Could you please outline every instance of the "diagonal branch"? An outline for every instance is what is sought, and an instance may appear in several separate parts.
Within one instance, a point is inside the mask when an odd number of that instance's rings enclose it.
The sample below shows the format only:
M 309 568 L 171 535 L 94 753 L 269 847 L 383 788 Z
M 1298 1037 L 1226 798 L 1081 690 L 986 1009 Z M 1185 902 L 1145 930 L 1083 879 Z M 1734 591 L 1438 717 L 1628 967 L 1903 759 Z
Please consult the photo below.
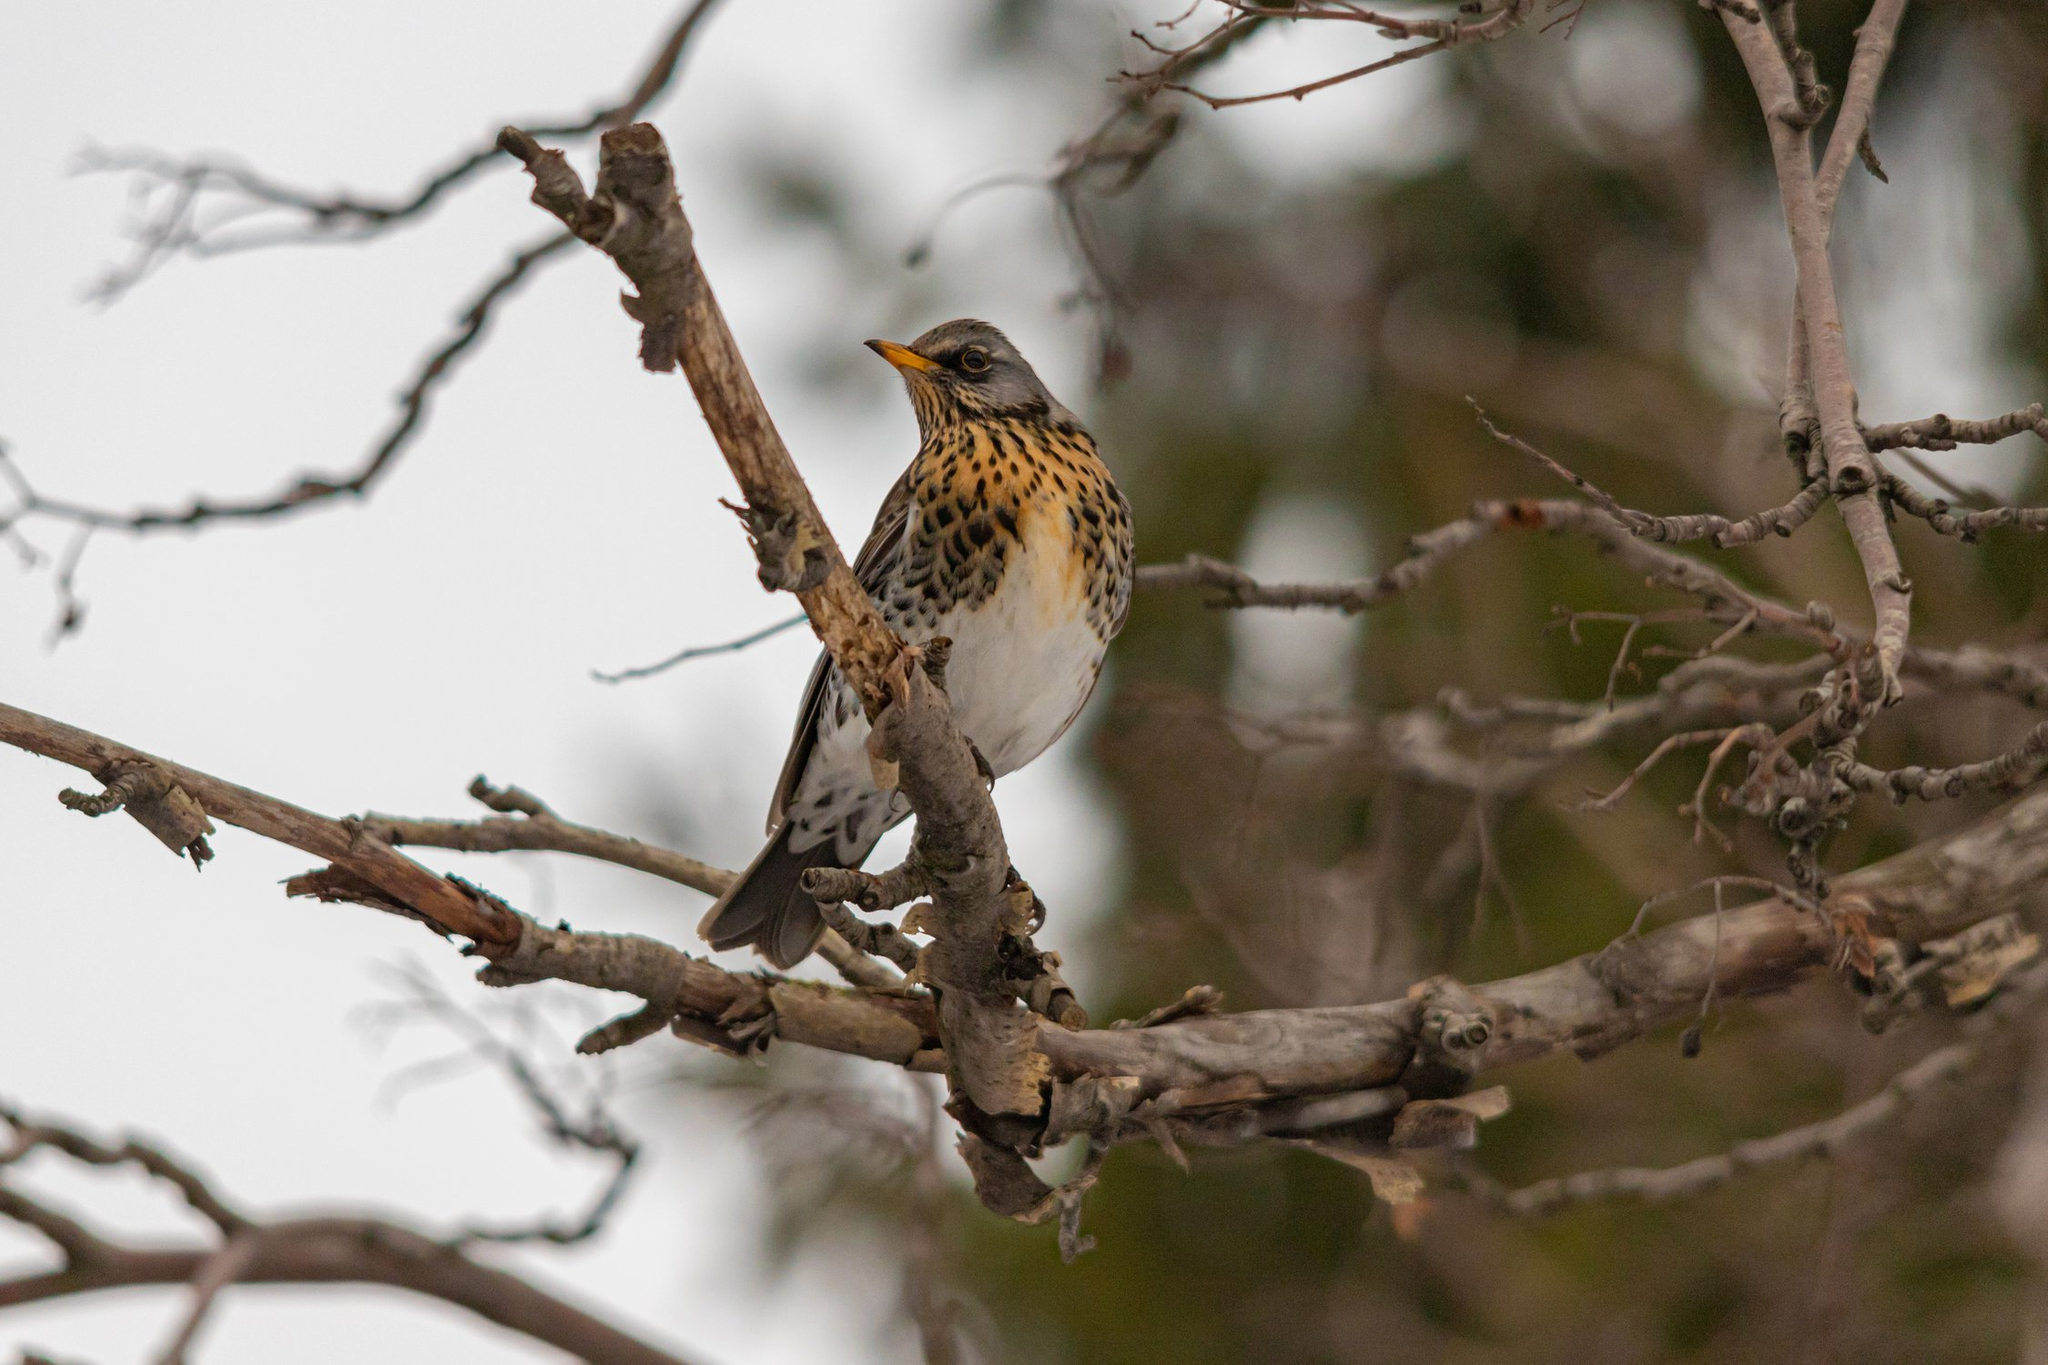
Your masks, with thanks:
M 1594 503 L 1638 536 L 1661 543 L 1678 543 L 1709 538 L 1718 549 L 1756 543 L 1771 534 L 1788 537 L 1809 521 L 1828 497 L 1824 480 L 1811 480 L 1791 501 L 1733 522 L 1714 513 L 1661 516 L 1622 506 L 1613 496 L 1526 441 L 1496 427 L 1478 404 L 1468 396 L 1480 423 L 1494 439 L 1523 454 L 1585 493 Z
M 1725 1152 L 1701 1157 L 1667 1168 L 1611 1168 L 1544 1180 L 1510 1191 L 1485 1178 L 1468 1178 L 1471 1188 L 1487 1202 L 1521 1217 L 1544 1218 L 1572 1205 L 1599 1200 L 1630 1199 L 1655 1205 L 1687 1197 L 1730 1182 L 1756 1167 L 1833 1156 L 1871 1132 L 1893 1121 L 1911 1104 L 1961 1077 L 1976 1061 L 1982 1048 L 1976 1043 L 1958 1043 L 1935 1051 L 1896 1076 L 1873 1096 L 1825 1120 L 1739 1143 Z
M 1125 1115 L 1140 1100 L 1166 1101 L 1174 1114 L 1192 1119 L 1251 1110 L 1301 1096 L 1365 1091 L 1393 1085 L 1427 1044 L 1425 994 L 1369 1005 L 1208 1015 L 1139 1028 L 1072 1031 L 1042 1020 L 1033 1039 L 1054 1080 L 1054 1114 L 1079 1123 L 1093 1111 L 1057 1100 L 1061 1092 L 1115 1082 Z M 1703 915 L 1525 975 L 1471 988 L 1473 1005 L 1489 1019 L 1485 1040 L 1465 1048 L 1461 1063 L 1474 1074 L 1567 1050 L 1588 1058 L 1695 1013 L 1709 986 L 1723 999 L 1781 991 L 1836 960 L 1842 947 L 1822 918 L 1773 898 L 1716 915 Z M 771 975 L 731 973 L 650 938 L 552 928 L 494 903 L 493 932 L 509 922 L 513 946 L 482 945 L 484 984 L 508 987 L 548 978 L 637 996 L 686 1037 L 742 1053 L 774 1038 L 923 1071 L 945 1068 L 933 1001 L 920 994 L 835 989 Z M 2035 792 L 1961 830 L 1835 879 L 1836 902 L 1858 904 L 1871 931 L 1910 945 L 1950 936 L 1978 920 L 2040 905 L 2048 894 L 2048 792 Z M 13 722 L 0 736 L 23 747 L 78 749 L 77 732 L 46 722 L 32 730 Z M 229 789 L 276 812 L 251 823 L 286 829 L 298 808 L 240 788 Z M 197 792 L 228 785 L 172 767 Z M 600 1029 L 583 1051 L 631 1041 Z M 1055 1122 L 1043 1136 L 1051 1142 L 1066 1134 Z M 96 748 L 119 748 L 93 736 Z
M 160 773 L 214 818 L 330 860 L 336 867 L 386 898 L 386 907 L 421 918 L 441 932 L 471 938 L 483 949 L 505 948 L 516 942 L 517 927 L 501 909 L 396 852 L 390 845 L 348 823 L 323 816 L 34 713 L 0 703 L 0 742 L 82 768 L 103 782 L 123 771 L 143 767 Z
M 1850 163 L 1860 155 L 1868 157 L 1869 130 L 1877 91 L 1892 51 L 1908 0 L 1875 0 L 1864 24 L 1856 30 L 1856 43 L 1839 110 L 1815 180 L 1816 202 L 1825 220 L 1831 224 Z
M 14 473 L 17 504 L 4 518 L 5 525 L 37 515 L 85 527 L 138 533 L 191 528 L 213 521 L 277 518 L 334 498 L 366 496 L 418 437 L 434 394 L 450 378 L 458 361 L 483 337 L 496 308 L 574 240 L 559 232 L 517 251 L 504 268 L 487 282 L 460 316 L 454 332 L 421 363 L 411 382 L 398 399 L 398 413 L 389 429 L 356 467 L 346 473 L 302 474 L 280 492 L 235 501 L 197 497 L 181 508 L 146 508 L 122 512 L 44 495 Z M 66 573 L 76 570 L 74 557 Z
M 1013 911 L 1014 878 L 1001 824 L 971 748 L 956 726 L 940 680 L 942 652 L 905 649 L 854 576 L 771 419 L 697 258 L 665 143 L 651 124 L 636 124 L 604 134 L 593 193 L 563 158 L 518 129 L 504 129 L 499 144 L 526 165 L 534 180 L 533 201 L 614 260 L 638 292 L 624 299 L 628 313 L 641 324 L 640 363 L 655 373 L 681 367 L 746 503 L 740 515 L 754 541 L 764 588 L 794 592 L 837 669 L 858 695 L 873 727 L 869 751 L 897 772 L 900 789 L 918 819 L 914 851 L 933 896 L 924 921 L 935 940 L 923 959 L 924 975 L 936 990 L 956 1101 L 982 1114 L 1037 1118 L 1043 1106 L 1043 1062 L 1031 1044 L 1034 1030 L 1012 963 L 1040 961 Z
M 1723 11 L 1721 16 L 1753 83 L 1765 118 L 1797 274 L 1797 336 L 1793 350 L 1806 358 L 1801 377 L 1809 379 L 1829 487 L 1862 563 L 1874 613 L 1873 636 L 1882 673 L 1884 704 L 1897 700 L 1899 671 L 1910 633 L 1911 586 L 1904 574 L 1878 496 L 1878 471 L 1855 419 L 1855 400 L 1840 309 L 1828 249 L 1831 211 L 1824 207 L 1811 160 L 1810 118 L 1800 98 L 1786 57 L 1769 25 L 1753 24 Z M 1876 19 L 1889 7 L 1903 9 L 1892 0 L 1879 0 Z M 1867 76 L 1874 97 L 1875 73 Z

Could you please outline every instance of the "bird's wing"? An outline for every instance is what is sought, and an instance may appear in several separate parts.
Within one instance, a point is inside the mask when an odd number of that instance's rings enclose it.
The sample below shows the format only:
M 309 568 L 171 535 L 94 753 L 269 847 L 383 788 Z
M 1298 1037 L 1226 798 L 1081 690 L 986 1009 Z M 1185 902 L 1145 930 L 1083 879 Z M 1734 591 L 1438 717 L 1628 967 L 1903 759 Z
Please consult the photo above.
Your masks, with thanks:
M 872 528 L 853 565 L 854 577 L 871 596 L 878 596 L 889 567 L 898 552 L 908 520 L 912 499 L 908 468 L 884 498 Z M 768 832 L 772 834 L 782 819 L 814 745 L 832 666 L 829 654 L 821 652 L 806 686 L 793 739 L 773 795 L 767 821 Z
M 1121 532 L 1116 550 L 1123 558 L 1126 570 L 1122 598 L 1110 627 L 1111 639 L 1120 633 L 1128 619 L 1135 587 L 1134 519 L 1130 503 L 1121 490 L 1112 484 L 1110 489 L 1122 507 Z

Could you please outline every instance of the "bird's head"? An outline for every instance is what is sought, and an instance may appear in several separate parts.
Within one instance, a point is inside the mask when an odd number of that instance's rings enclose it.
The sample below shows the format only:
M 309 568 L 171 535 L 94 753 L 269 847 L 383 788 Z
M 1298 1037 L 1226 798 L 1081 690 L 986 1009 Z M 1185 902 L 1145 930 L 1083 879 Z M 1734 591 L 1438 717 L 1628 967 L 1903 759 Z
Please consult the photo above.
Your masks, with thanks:
M 962 318 L 936 326 L 906 345 L 874 339 L 865 343 L 902 373 L 924 435 L 950 423 L 1008 417 L 1046 424 L 1072 423 L 1073 415 L 1050 394 L 1027 361 L 1001 331 L 986 322 Z

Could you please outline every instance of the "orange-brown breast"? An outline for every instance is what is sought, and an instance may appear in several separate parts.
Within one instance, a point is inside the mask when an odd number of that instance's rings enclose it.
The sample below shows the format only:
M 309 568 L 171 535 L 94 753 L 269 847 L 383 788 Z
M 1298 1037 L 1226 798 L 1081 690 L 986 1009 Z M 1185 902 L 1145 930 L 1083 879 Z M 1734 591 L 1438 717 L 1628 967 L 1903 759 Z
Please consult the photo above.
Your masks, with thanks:
M 1100 638 L 1107 640 L 1120 624 L 1129 589 L 1131 532 L 1128 507 L 1085 432 L 1008 417 L 948 425 L 928 439 L 912 468 L 913 507 L 905 538 L 901 578 L 892 588 L 904 611 L 937 610 L 987 600 L 1018 553 L 1049 555 L 1061 564 L 1069 601 L 1048 600 L 1047 608 L 1063 614 L 1085 609 Z

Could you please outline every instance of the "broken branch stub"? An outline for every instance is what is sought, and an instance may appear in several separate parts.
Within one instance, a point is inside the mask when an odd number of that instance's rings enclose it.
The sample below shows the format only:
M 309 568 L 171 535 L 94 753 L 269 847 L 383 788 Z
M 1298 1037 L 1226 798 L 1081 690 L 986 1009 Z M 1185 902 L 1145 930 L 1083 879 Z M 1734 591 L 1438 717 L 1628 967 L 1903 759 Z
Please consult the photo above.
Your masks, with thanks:
M 640 357 L 646 368 L 667 372 L 678 358 L 709 428 L 749 507 L 791 522 L 786 539 L 800 555 L 794 576 L 771 569 L 764 556 L 764 572 L 798 596 L 816 634 L 856 693 L 871 721 L 885 703 L 881 678 L 901 646 L 853 575 L 775 427 L 694 252 L 693 236 L 675 187 L 672 162 L 657 129 L 644 123 L 607 132 L 601 140 L 596 192 L 593 196 L 560 152 L 544 148 L 516 127 L 502 130 L 498 146 L 521 161 L 534 179 L 533 200 L 583 240 L 610 256 L 635 287 L 627 310 L 642 326 Z
M 160 767 L 141 758 L 119 760 L 95 775 L 105 788 L 97 796 L 67 788 L 59 793 L 60 803 L 92 818 L 123 809 L 174 853 L 191 858 L 196 870 L 214 856 L 206 837 L 216 829 L 200 803 Z

